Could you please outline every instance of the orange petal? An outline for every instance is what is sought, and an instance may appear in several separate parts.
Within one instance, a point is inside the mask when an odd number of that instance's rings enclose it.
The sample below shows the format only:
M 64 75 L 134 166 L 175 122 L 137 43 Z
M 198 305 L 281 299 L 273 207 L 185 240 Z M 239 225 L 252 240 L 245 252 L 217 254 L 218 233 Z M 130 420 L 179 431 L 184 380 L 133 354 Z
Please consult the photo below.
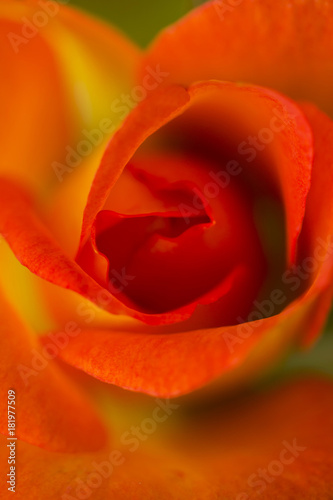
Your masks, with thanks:
M 188 393 L 199 388 L 240 367 L 254 353 L 264 345 L 266 350 L 266 356 L 246 374 L 248 380 L 257 374 L 258 367 L 262 371 L 282 356 L 303 335 L 308 322 L 314 318 L 318 305 L 316 301 L 303 300 L 303 303 L 291 306 L 281 314 L 270 318 L 233 326 L 168 334 L 154 330 L 137 333 L 96 329 L 92 330 L 82 330 L 80 335 L 72 339 L 59 354 L 60 358 L 70 364 L 103 381 L 128 389 L 162 397 L 173 397 Z M 262 317 L 259 312 L 256 317 Z
M 29 443 L 54 451 L 64 451 L 73 452 L 94 451 L 102 448 L 106 441 L 106 434 L 105 429 L 99 417 L 84 394 L 59 368 L 53 360 L 54 356 L 54 350 L 41 350 L 39 344 L 32 334 L 20 320 L 7 302 L 2 294 L 0 298 L 1 331 L 0 392 L 2 408 L 0 422 L 0 432 L 8 436 L 7 413 L 4 409 L 7 405 L 7 393 L 11 388 L 16 394 L 16 426 L 15 435 L 20 439 Z
M 123 500 L 129 498 L 138 500 L 169 499 L 199 499 L 249 500 L 259 495 L 264 500 L 329 500 L 333 493 L 332 467 L 333 463 L 332 413 L 333 409 L 332 382 L 325 380 L 309 378 L 283 385 L 269 392 L 223 404 L 210 410 L 191 411 L 181 402 L 173 402 L 168 414 L 162 409 L 168 402 L 151 402 L 150 411 L 138 418 L 132 416 L 128 428 L 123 426 L 119 430 L 118 443 L 106 452 L 81 455 L 54 454 L 20 442 L 17 456 L 17 495 L 20 500 L 32 500 L 38 497 L 50 500 L 83 498 Z M 4 439 L 1 448 L 2 471 L 8 470 L 6 443 Z M 139 428 L 141 438 L 134 437 L 132 425 Z M 153 417 L 161 420 L 158 424 Z
M 170 82 L 188 85 L 195 81 L 211 79 L 248 82 L 274 88 L 296 99 L 306 99 L 314 102 L 328 112 L 333 113 L 331 90 L 333 82 L 333 46 L 331 34 L 333 27 L 333 5 L 325 0 L 310 0 L 305 2 L 285 0 L 242 0 L 238 1 L 220 0 L 213 0 L 196 9 L 178 22 L 163 31 L 152 44 L 142 67 L 159 64 L 161 71 L 168 72 Z
M 332 197 L 333 187 L 333 122 L 312 104 L 302 104 L 301 107 L 312 129 L 314 140 L 314 161 L 312 171 L 311 185 L 307 200 L 306 210 L 301 237 L 299 244 L 300 256 L 299 255 L 300 265 L 313 283 L 313 291 L 321 288 L 324 292 L 319 306 L 318 317 L 313 318 L 313 323 L 305 338 L 305 343 L 309 344 L 317 337 L 319 325 L 324 323 L 331 306 L 333 291 L 332 281 L 333 271 L 333 201 Z
M 47 181 L 58 182 L 52 165 L 54 161 L 62 162 L 67 153 L 65 148 L 78 142 L 84 128 L 90 130 L 103 118 L 107 118 L 107 109 L 118 94 L 127 89 L 139 60 L 139 51 L 121 35 L 104 24 L 66 6 L 33 0 L 18 2 L 3 0 L 0 7 L 0 30 L 4 41 L 1 47 L 1 59 L 6 71 L 6 78 L 1 81 L 0 96 L 3 109 L 2 150 L 2 168 L 16 178 L 21 178 L 35 186 Z

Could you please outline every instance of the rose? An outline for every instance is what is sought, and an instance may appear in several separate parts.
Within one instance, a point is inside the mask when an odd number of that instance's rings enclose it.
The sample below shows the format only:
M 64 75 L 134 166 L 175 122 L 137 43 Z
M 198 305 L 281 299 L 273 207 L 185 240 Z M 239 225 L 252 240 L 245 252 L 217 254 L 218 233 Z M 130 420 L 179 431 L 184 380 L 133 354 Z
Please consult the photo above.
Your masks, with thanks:
M 31 413 L 26 423 L 34 430 L 21 427 L 18 435 L 29 442 L 53 449 L 75 449 L 98 448 L 103 438 L 103 430 L 83 398 L 76 392 L 51 360 L 57 356 L 107 382 L 165 397 L 189 392 L 236 366 L 246 367 L 251 355 L 259 370 L 301 337 L 307 338 L 318 332 L 331 301 L 330 188 L 330 149 L 324 146 L 331 133 L 331 121 L 314 107 L 299 104 L 275 91 L 259 85 L 270 83 L 261 59 L 250 65 L 255 75 L 250 84 L 240 86 L 232 82 L 245 77 L 229 73 L 229 84 L 222 81 L 195 81 L 210 78 L 226 78 L 215 65 L 225 56 L 215 36 L 213 48 L 220 55 L 198 69 L 189 54 L 179 51 L 177 67 L 168 58 L 173 43 L 180 47 L 179 37 L 187 35 L 193 23 L 206 33 L 218 29 L 220 20 L 214 1 L 157 41 L 142 64 L 144 69 L 130 94 L 119 94 L 112 98 L 111 108 L 118 118 L 140 101 L 110 142 L 92 184 L 84 213 L 80 251 L 74 263 L 76 234 L 81 225 L 73 225 L 73 220 L 83 214 L 82 204 L 86 195 L 84 176 L 91 177 L 98 163 L 93 152 L 95 145 L 98 157 L 114 124 L 99 115 L 84 128 L 71 145 L 60 136 L 63 98 L 57 87 L 58 102 L 54 109 L 52 122 L 56 138 L 63 146 L 64 160 L 54 162 L 54 151 L 59 151 L 57 144 L 40 150 L 31 179 L 37 178 L 35 193 L 40 193 L 50 171 L 54 181 L 63 180 L 51 204 L 54 212 L 46 215 L 53 237 L 40 221 L 25 194 L 14 182 L 3 179 L 0 187 L 2 203 L 1 230 L 19 260 L 37 275 L 61 287 L 45 286 L 45 293 L 69 302 L 69 317 L 64 302 L 55 316 L 59 330 L 47 336 L 40 348 L 23 336 L 18 347 L 14 338 L 9 338 L 11 357 L 5 362 L 17 364 L 21 393 L 27 394 L 27 387 L 34 387 L 25 403 L 27 410 L 33 400 L 44 399 L 43 414 L 52 417 L 45 428 Z M 262 180 L 261 192 L 268 193 L 280 211 L 285 209 L 288 267 L 282 268 L 280 285 L 268 271 L 269 283 L 274 283 L 267 298 L 257 297 L 258 289 L 262 286 L 264 269 L 263 244 L 255 227 L 251 213 L 258 191 L 241 186 L 250 177 Z M 45 62 L 50 51 L 37 33 L 36 46 L 29 48 L 32 61 L 38 54 Z M 135 320 L 103 315 L 84 299 L 95 303 L 108 312 L 132 316 Z M 62 9 L 64 36 L 68 25 L 76 24 L 71 10 Z M 184 142 L 171 154 L 165 151 L 166 140 L 173 143 L 180 138 Z M 14 163 L 14 176 L 22 178 L 31 172 L 20 172 L 11 147 L 9 156 Z M 45 401 L 45 387 L 54 387 L 56 397 L 54 403 Z M 77 428 L 75 414 L 78 409 L 88 417 L 81 427 Z M 68 200 L 78 196 L 73 219 L 68 214 Z M 233 32 L 244 15 L 244 10 L 229 20 Z M 169 278 L 176 267 L 179 281 L 167 291 Z M 13 318 L 9 324 L 16 336 L 24 334 Z M 84 87 L 75 87 L 84 113 Z M 126 55 L 135 59 L 135 50 L 122 41 Z M 223 117 L 229 117 L 228 130 L 219 135 Z M 89 34 L 94 27 L 88 20 L 78 17 Z M 58 405 L 66 405 L 66 418 L 53 410 Z M 158 420 L 144 426 L 143 441 Z M 289 94 L 286 81 L 273 86 Z M 82 435 L 92 428 L 98 429 L 98 435 L 89 433 L 83 442 Z M 121 465 L 122 457 L 112 458 L 112 466 Z M 94 487 L 81 481 L 78 487 L 86 490 Z M 135 257 L 130 259 L 122 254 L 124 247 Z M 73 297 L 66 289 L 78 292 L 83 298 Z M 189 262 L 188 256 L 196 252 L 196 262 Z M 45 163 L 49 158 L 52 168 L 45 172 Z M 26 158 L 34 158 L 35 152 L 28 149 Z M 153 169 L 157 162 L 160 168 L 158 177 Z M 58 68 L 51 65 L 46 76 Z M 130 200 L 122 198 L 123 193 L 132 195 Z M 16 65 L 22 68 L 26 55 Z M 153 280 L 157 274 L 160 282 L 158 287 Z M 109 259 L 109 270 L 101 253 Z M 284 53 L 277 50 L 278 62 Z M 91 162 L 91 167 L 75 169 Z M 65 183 L 64 174 L 73 176 Z M 246 173 L 243 163 L 253 171 Z M 111 45 L 121 41 L 115 36 Z M 204 267 L 195 267 L 199 259 Z M 303 69 L 299 62 L 299 79 Z M 143 322 L 157 326 L 142 326 Z

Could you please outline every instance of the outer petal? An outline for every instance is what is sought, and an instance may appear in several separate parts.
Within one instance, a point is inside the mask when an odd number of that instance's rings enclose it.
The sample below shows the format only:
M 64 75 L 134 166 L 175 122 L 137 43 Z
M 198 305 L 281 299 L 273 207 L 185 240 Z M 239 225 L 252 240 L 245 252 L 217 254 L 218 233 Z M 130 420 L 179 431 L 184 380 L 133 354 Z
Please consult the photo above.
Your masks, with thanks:
M 158 334 L 155 330 L 150 333 L 114 332 L 107 330 L 84 330 L 63 349 L 59 355 L 66 362 L 105 382 L 115 384 L 124 388 L 164 397 L 174 397 L 191 392 L 224 375 L 239 367 L 254 353 L 264 345 L 266 350 L 264 360 L 256 358 L 257 363 L 253 363 L 247 378 L 257 375 L 258 370 L 266 369 L 284 354 L 289 347 L 296 345 L 308 324 L 318 316 L 318 303 L 309 298 L 291 306 L 281 314 L 270 318 L 234 326 L 167 334 Z
M 40 186 L 45 176 L 52 179 L 52 169 L 51 164 L 65 145 L 69 142 L 71 134 L 68 111 L 66 107 L 65 89 L 53 51 L 46 41 L 38 34 L 29 41 L 29 46 L 16 53 L 11 46 L 7 36 L 14 33 L 19 25 L 15 20 L 2 17 L 0 21 L 1 51 L 1 63 L 6 76 L 1 79 L 0 88 L 0 96 L 2 112 L 1 129 L 1 173 L 7 172 L 12 176 L 23 180 L 33 186 Z M 3 4 L 0 5 L 0 14 L 3 10 Z
M 331 94 L 333 78 L 333 45 L 331 33 L 333 28 L 333 4 L 326 0 L 278 0 L 240 0 L 235 1 L 213 0 L 195 10 L 177 23 L 169 27 L 160 34 L 152 45 L 143 66 L 158 63 L 161 69 L 170 73 L 170 82 L 187 85 L 197 80 L 214 79 L 249 82 L 274 88 L 294 98 L 302 98 L 314 102 L 328 112 L 333 113 Z
M 331 471 L 333 464 L 332 412 L 333 406 L 331 382 L 317 379 L 305 379 L 277 388 L 270 393 L 237 400 L 206 413 L 186 412 L 184 405 L 175 404 L 167 422 L 156 423 L 156 431 L 152 434 L 142 433 L 144 440 L 129 440 L 132 425 L 150 431 L 153 413 L 163 420 L 165 414 L 158 403 L 152 401 L 149 413 L 143 415 L 141 420 L 132 417 L 128 428 L 122 426 L 119 430 L 119 442 L 106 453 L 81 455 L 55 454 L 38 449 L 24 443 L 19 443 L 17 471 L 17 500 L 32 500 L 38 496 L 52 500 L 71 500 L 85 496 L 95 500 L 115 499 L 120 500 L 129 498 L 137 500 L 202 499 L 249 500 L 258 494 L 264 500 L 278 499 L 283 500 L 329 500 L 333 493 L 333 485 Z M 1 460 L 6 471 L 5 461 L 7 456 L 5 443 L 1 443 Z M 135 452 L 133 442 L 138 444 Z
M 81 451 L 94 451 L 102 448 L 106 440 L 106 433 L 105 428 L 84 394 L 80 390 L 59 368 L 53 361 L 54 355 L 52 351 L 41 351 L 40 346 L 32 334 L 18 318 L 2 294 L 0 298 L 1 332 L 0 342 L 1 346 L 0 378 L 1 408 L 0 429 L 1 433 L 8 435 L 7 400 L 7 391 L 12 388 L 16 393 L 16 429 L 15 434 L 19 439 L 50 450 L 74 452 Z
M 79 12 L 58 4 L 31 0 L 24 2 L 4 0 L 0 7 L 1 60 L 6 72 L 6 78 L 1 79 L 0 96 L 2 108 L 1 151 L 1 170 L 37 188 L 51 183 L 59 185 L 53 166 L 54 162 L 66 163 L 66 147 L 75 146 L 82 137 L 83 129 L 91 130 L 103 118 L 111 118 L 106 112 L 113 100 L 126 89 L 133 76 L 138 60 L 138 51 L 119 34 L 101 23 L 88 18 Z

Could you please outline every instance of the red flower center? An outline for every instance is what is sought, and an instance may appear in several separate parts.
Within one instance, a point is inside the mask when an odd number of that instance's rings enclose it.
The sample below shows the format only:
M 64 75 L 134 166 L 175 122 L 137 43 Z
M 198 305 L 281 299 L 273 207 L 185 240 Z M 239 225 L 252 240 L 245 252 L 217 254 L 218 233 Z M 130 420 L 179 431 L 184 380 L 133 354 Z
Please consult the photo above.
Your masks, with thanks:
M 230 307 L 223 307 L 223 312 L 226 321 L 235 321 L 235 314 L 248 309 L 255 297 L 262 282 L 264 258 L 254 222 L 251 201 L 236 181 L 226 185 L 223 176 L 224 169 L 217 163 L 189 155 L 172 154 L 164 155 L 153 155 L 145 156 L 139 155 L 130 162 L 113 190 L 103 210 L 98 213 L 93 227 L 95 249 L 107 259 L 107 287 L 112 291 L 127 305 L 146 313 L 165 313 L 188 306 L 194 309 L 199 304 L 210 304 L 223 299 Z M 218 301 L 215 313 L 222 308 Z

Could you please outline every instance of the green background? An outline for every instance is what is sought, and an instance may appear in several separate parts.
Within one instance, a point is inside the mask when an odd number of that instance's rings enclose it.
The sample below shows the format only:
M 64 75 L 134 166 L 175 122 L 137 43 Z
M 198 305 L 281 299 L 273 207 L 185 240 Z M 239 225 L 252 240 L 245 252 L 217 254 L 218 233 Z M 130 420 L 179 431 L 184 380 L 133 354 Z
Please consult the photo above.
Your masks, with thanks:
M 70 0 L 69 5 L 73 5 L 79 6 L 85 10 L 113 23 L 124 32 L 133 40 L 143 47 L 147 45 L 162 28 L 174 22 L 203 1 L 198 0 L 100 0 Z

